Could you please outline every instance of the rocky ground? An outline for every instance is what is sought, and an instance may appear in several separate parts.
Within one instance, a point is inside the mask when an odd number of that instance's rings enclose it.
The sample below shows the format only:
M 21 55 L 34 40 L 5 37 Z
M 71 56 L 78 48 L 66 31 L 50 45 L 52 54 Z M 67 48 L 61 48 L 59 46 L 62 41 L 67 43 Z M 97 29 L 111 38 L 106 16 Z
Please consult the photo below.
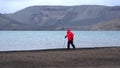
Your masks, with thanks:
M 40 50 L 26 51 L 12 51 L 0 52 L 0 68 L 120 68 L 120 47 L 109 47 L 105 48 L 87 48 L 71 50 L 61 49 L 44 50 Z

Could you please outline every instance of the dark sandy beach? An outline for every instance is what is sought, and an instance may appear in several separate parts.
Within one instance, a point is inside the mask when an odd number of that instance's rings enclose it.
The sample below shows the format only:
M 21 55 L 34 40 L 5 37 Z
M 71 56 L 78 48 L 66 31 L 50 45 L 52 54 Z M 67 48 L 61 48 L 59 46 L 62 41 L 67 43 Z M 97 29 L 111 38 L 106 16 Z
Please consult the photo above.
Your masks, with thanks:
M 25 51 L 12 51 L 0 52 L 0 68 L 120 68 L 120 47 L 108 47 L 104 48 L 87 48 L 71 50 L 61 49 L 45 50 L 41 50 Z

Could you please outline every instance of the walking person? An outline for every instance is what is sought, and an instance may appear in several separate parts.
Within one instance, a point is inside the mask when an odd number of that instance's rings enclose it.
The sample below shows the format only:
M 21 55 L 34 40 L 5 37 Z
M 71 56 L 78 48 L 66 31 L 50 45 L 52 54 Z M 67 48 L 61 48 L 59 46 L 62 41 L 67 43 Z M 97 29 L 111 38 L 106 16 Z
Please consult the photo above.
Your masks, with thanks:
M 75 45 L 73 44 L 74 36 L 74 35 L 70 29 L 71 28 L 68 28 L 67 33 L 65 37 L 66 38 L 68 38 L 67 49 L 70 49 L 70 43 L 72 45 L 73 49 L 75 49 Z

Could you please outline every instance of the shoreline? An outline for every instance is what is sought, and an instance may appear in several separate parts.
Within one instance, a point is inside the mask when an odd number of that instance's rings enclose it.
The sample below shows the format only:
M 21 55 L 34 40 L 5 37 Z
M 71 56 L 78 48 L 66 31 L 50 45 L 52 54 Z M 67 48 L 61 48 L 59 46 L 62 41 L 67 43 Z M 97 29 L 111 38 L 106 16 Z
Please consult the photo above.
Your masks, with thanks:
M 53 49 L 39 49 L 27 50 L 12 50 L 4 51 L 0 51 L 0 53 L 5 53 L 18 52 L 34 52 L 47 51 L 55 51 L 60 50 L 58 51 L 67 50 L 67 48 L 55 48 Z M 88 47 L 78 48 L 74 49 L 70 48 L 70 50 L 80 50 L 93 49 L 97 49 L 110 48 L 120 48 L 120 46 L 109 46 L 105 47 Z

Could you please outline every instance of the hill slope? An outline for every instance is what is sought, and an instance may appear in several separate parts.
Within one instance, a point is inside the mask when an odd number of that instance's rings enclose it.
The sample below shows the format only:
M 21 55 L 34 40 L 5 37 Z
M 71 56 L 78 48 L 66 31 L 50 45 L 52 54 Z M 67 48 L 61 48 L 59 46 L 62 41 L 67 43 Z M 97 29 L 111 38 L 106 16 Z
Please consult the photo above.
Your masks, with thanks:
M 66 29 L 67 27 L 71 27 L 72 29 L 79 30 L 91 30 L 92 26 L 99 23 L 106 21 L 108 21 L 112 19 L 120 18 L 120 6 L 109 7 L 109 6 L 90 5 L 83 5 L 79 6 L 34 6 L 28 7 L 15 13 L 11 14 L 5 14 L 5 16 L 11 19 L 12 19 L 13 22 L 17 24 L 20 23 L 19 27 L 12 28 L 14 29 L 29 30 L 53 30 Z M 3 26 L 5 27 L 1 29 L 7 29 L 5 28 L 10 29 L 6 27 L 8 26 Z M 2 21 L 1 23 L 3 23 Z

